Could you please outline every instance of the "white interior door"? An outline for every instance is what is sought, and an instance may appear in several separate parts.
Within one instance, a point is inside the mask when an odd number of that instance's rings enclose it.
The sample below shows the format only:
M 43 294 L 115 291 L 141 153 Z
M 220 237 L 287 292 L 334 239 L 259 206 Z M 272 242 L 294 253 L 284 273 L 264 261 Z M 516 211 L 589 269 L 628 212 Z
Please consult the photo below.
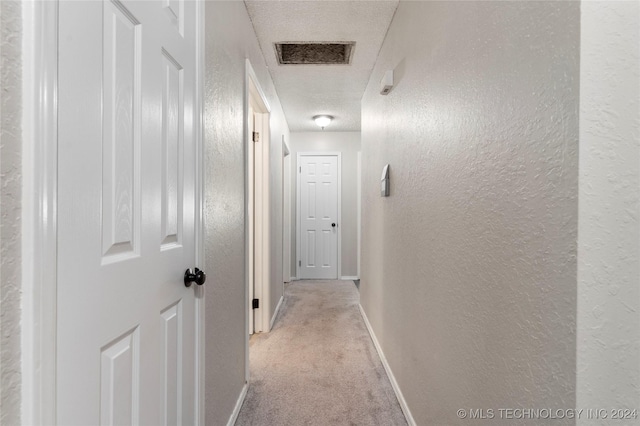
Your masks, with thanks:
M 338 227 L 339 159 L 339 155 L 298 155 L 299 174 L 298 195 L 299 227 L 298 238 L 299 249 L 298 278 L 307 279 L 338 279 Z
M 267 285 L 269 273 L 268 266 L 268 218 L 265 213 L 268 203 L 268 194 L 266 190 L 268 186 L 268 154 L 269 144 L 267 136 L 269 113 L 258 113 L 260 107 L 254 103 L 253 114 L 253 131 L 256 136 L 252 144 L 252 151 L 253 172 L 251 185 L 252 190 L 253 216 L 251 221 L 253 231 L 252 235 L 253 245 L 250 250 L 252 256 L 250 260 L 251 264 L 253 289 L 250 309 L 252 313 L 252 325 L 254 333 L 268 331 L 268 321 L 264 320 Z M 253 305 L 253 300 L 257 301 L 257 305 Z
M 269 331 L 269 319 L 265 317 L 268 311 L 266 302 L 269 298 L 269 220 L 269 189 L 270 111 L 249 60 L 246 60 L 247 118 L 247 128 L 248 132 L 247 145 L 248 160 L 247 167 L 247 223 L 247 261 L 248 323 L 249 334 Z
M 202 290 L 196 285 L 187 288 L 183 282 L 185 269 L 195 267 L 195 142 L 196 8 L 194 1 L 166 0 L 150 1 L 107 0 L 103 1 L 62 1 L 59 10 L 59 195 L 57 338 L 57 423 L 84 425 L 187 425 L 196 424 L 196 293 Z
M 254 109 L 250 104 L 248 118 L 249 118 L 248 133 L 248 165 L 247 169 L 248 175 L 248 195 L 247 199 L 248 207 L 248 238 L 249 238 L 247 250 L 248 258 L 248 276 L 249 282 L 248 287 L 249 291 L 248 306 L 249 304 L 248 312 L 249 316 L 248 320 L 249 330 L 249 335 L 254 334 L 255 316 L 255 310 L 253 307 L 253 300 L 255 296 L 255 199 L 255 144 L 254 140 L 255 124 L 255 114 Z

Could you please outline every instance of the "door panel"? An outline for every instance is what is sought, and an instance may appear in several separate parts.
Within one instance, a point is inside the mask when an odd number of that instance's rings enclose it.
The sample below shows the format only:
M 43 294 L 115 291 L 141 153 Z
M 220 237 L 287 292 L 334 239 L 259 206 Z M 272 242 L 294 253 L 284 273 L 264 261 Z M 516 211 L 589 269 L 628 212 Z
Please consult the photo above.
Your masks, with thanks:
M 307 209 L 304 216 L 308 219 L 312 220 L 316 218 L 316 202 L 317 198 L 316 189 L 316 181 L 312 182 L 306 182 L 307 200 Z
M 338 155 L 332 155 L 323 156 L 317 155 L 302 155 L 299 162 L 300 184 L 299 188 L 300 208 L 300 224 L 301 248 L 300 253 L 299 278 L 336 279 L 338 272 L 338 191 Z
M 163 388 L 164 392 L 163 399 L 164 404 L 163 421 L 163 425 L 172 425 L 180 423 L 182 416 L 182 400 L 181 396 L 183 389 L 183 378 L 181 377 L 183 360 L 184 354 L 182 345 L 184 329 L 183 322 L 182 301 L 179 302 L 168 308 L 162 312 L 163 338 Z
M 162 151 L 162 240 L 163 250 L 180 244 L 182 218 L 183 172 L 182 167 L 184 127 L 184 68 L 163 48 L 162 55 L 162 75 L 163 79 L 162 86 L 163 93 L 162 106 L 162 140 L 163 144 Z
M 132 257 L 139 254 L 140 173 L 139 160 L 140 138 L 140 102 L 141 98 L 140 65 L 140 24 L 122 4 L 107 2 L 104 8 L 102 63 L 103 67 L 102 90 L 103 94 L 102 151 L 103 160 L 102 183 L 102 219 L 103 263 L 108 263 Z
M 182 280 L 185 269 L 195 267 L 195 162 L 194 103 L 196 51 L 196 12 L 194 2 L 188 1 L 62 1 L 59 8 L 59 77 L 58 238 L 57 424 L 195 424 L 196 350 L 195 286 L 186 289 Z
M 132 425 L 139 424 L 139 372 L 140 368 L 139 347 L 139 328 L 136 327 L 103 348 L 101 354 L 101 387 L 100 400 L 101 414 L 101 424 L 112 425 Z
M 321 266 L 325 268 L 331 268 L 333 264 L 331 263 L 335 261 L 334 256 L 335 252 L 334 248 L 335 241 L 334 234 L 331 230 L 323 229 L 322 232 L 322 261 Z

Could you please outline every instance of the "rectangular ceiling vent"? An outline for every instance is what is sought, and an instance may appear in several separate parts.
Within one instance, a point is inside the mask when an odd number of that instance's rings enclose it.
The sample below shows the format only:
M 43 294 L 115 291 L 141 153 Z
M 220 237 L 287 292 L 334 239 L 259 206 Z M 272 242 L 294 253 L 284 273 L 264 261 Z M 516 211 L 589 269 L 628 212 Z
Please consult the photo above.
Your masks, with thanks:
M 275 44 L 277 58 L 280 65 L 306 65 L 310 64 L 317 65 L 350 65 L 355 46 L 355 42 L 282 42 Z

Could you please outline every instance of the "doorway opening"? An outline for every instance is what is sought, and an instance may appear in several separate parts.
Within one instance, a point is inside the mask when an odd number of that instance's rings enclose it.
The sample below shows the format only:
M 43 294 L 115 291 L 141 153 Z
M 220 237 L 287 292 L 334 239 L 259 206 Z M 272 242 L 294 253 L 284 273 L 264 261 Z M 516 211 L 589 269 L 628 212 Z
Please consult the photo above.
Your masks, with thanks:
M 251 64 L 247 59 L 246 66 L 246 79 L 247 97 L 246 101 L 247 123 L 246 151 L 247 165 L 247 240 L 246 244 L 247 256 L 247 313 L 248 335 L 269 330 L 269 322 L 266 302 L 269 296 L 269 264 L 268 260 L 269 238 L 269 183 L 270 109 Z

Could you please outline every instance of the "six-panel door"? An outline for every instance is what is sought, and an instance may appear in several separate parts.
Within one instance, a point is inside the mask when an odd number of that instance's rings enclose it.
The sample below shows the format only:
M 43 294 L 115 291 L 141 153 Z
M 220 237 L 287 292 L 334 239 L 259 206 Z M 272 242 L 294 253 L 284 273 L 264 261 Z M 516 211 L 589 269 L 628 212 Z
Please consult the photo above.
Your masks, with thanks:
M 338 241 L 338 156 L 334 155 L 302 155 L 299 162 L 300 184 L 299 190 L 300 204 L 300 250 L 299 279 L 337 279 Z
M 195 424 L 196 387 L 195 348 L 196 319 L 194 287 L 186 288 L 182 281 L 185 269 L 195 266 L 195 158 L 194 103 L 196 52 L 196 12 L 194 2 L 178 0 L 106 1 L 61 1 L 59 11 L 59 127 L 58 233 L 57 414 L 58 424 L 157 425 Z

